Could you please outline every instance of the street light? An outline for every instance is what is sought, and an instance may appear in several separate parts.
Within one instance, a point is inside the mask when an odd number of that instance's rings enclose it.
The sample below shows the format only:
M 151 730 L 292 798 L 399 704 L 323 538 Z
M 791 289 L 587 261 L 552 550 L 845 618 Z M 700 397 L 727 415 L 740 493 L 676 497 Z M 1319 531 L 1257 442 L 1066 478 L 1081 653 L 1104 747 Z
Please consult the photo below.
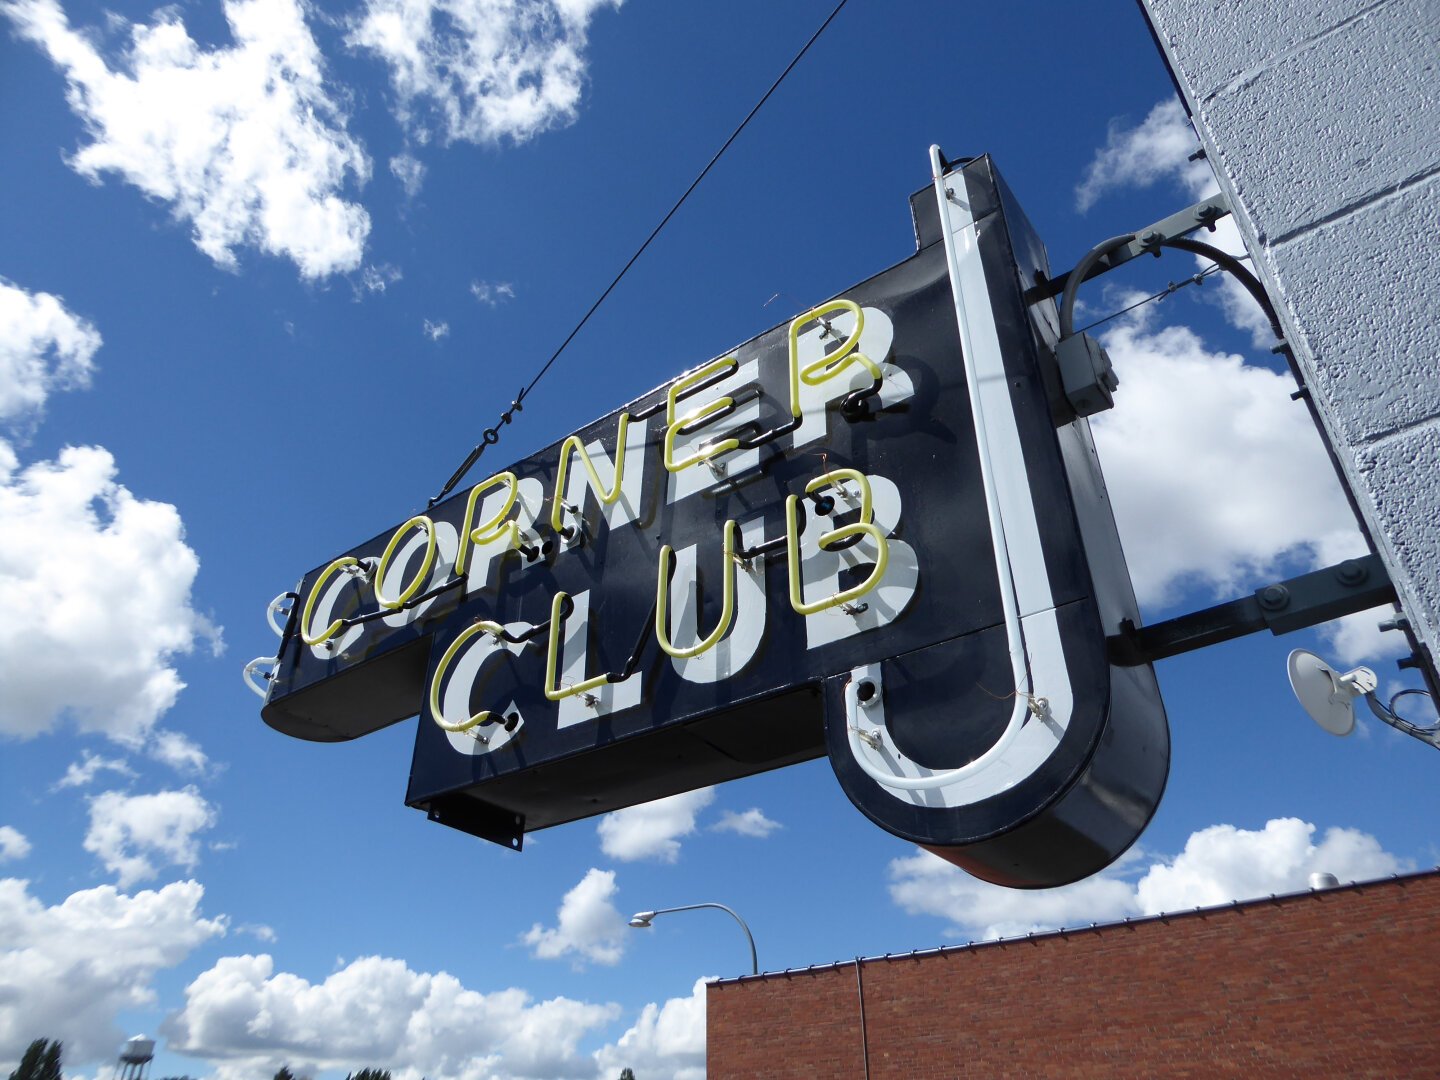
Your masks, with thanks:
M 745 933 L 749 946 L 752 963 L 752 974 L 758 974 L 758 960 L 753 936 L 748 926 L 737 912 L 725 905 L 717 903 L 700 903 L 650 911 L 637 912 L 629 921 L 629 926 L 633 928 L 650 928 L 655 917 L 670 913 L 708 908 L 718 909 L 724 911 L 734 918 Z

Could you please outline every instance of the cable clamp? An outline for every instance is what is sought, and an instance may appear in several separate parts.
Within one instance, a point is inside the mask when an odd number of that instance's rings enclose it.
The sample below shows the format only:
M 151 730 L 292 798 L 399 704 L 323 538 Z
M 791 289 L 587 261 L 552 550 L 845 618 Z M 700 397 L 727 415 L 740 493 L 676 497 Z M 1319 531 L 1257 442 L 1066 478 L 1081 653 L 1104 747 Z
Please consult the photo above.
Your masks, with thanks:
M 879 729 L 868 731 L 851 725 L 850 729 L 860 740 L 873 750 L 880 751 L 885 747 Z

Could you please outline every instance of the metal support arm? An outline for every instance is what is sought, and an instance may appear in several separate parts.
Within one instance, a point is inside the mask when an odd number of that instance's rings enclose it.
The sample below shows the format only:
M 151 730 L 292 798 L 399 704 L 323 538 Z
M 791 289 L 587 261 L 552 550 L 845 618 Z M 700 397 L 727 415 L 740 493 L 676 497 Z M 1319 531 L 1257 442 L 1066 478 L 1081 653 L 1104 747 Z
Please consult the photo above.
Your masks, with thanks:
M 1122 621 L 1121 632 L 1108 638 L 1111 661 L 1119 666 L 1133 666 L 1173 656 L 1267 629 L 1277 636 L 1397 600 L 1397 594 L 1379 557 L 1370 555 L 1257 589 L 1253 595 L 1145 627 L 1136 627 L 1129 619 Z
M 1181 238 L 1201 228 L 1213 230 L 1216 221 L 1232 213 L 1224 194 L 1217 194 L 1136 232 L 1133 239 L 1098 259 L 1086 269 L 1082 281 L 1098 276 L 1144 254 L 1154 254 L 1161 243 Z M 1061 296 L 1073 271 L 1036 282 L 1024 296 L 1028 305 L 1044 299 Z

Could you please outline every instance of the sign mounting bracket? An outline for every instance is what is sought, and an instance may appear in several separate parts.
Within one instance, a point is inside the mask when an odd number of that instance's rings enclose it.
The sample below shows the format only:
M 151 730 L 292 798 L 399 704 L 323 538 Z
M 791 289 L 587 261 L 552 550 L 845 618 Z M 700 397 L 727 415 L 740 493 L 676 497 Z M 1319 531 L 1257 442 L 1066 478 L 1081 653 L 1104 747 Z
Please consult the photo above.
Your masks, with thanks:
M 1135 232 L 1135 239 L 1101 257 L 1088 271 L 1082 280 L 1090 280 L 1144 254 L 1158 254 L 1160 243 L 1181 238 L 1202 228 L 1213 230 L 1217 222 L 1231 213 L 1229 202 L 1223 194 L 1218 193 Z M 1059 296 L 1064 292 L 1072 272 L 1068 271 L 1053 277 L 1037 278 L 1036 284 L 1026 291 L 1024 299 L 1028 305 Z
M 1135 666 L 1189 652 L 1267 629 L 1277 636 L 1398 600 L 1395 589 L 1381 560 L 1373 554 L 1262 587 L 1249 596 L 1145 627 L 1138 627 L 1129 619 L 1122 620 L 1120 633 L 1106 639 L 1112 662 L 1122 666 Z

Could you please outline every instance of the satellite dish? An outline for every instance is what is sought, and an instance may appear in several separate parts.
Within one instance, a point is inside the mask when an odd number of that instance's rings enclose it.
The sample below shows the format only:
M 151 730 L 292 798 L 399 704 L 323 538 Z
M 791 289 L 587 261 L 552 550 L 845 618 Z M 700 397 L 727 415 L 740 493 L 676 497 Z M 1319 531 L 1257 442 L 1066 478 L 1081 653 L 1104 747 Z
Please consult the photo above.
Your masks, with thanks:
M 1370 669 L 1362 666 L 1342 675 L 1315 654 L 1305 650 L 1294 650 L 1289 654 L 1288 667 L 1291 686 L 1302 707 L 1319 726 L 1333 735 L 1348 736 L 1355 728 L 1354 699 L 1372 693 L 1378 685 L 1377 675 Z

